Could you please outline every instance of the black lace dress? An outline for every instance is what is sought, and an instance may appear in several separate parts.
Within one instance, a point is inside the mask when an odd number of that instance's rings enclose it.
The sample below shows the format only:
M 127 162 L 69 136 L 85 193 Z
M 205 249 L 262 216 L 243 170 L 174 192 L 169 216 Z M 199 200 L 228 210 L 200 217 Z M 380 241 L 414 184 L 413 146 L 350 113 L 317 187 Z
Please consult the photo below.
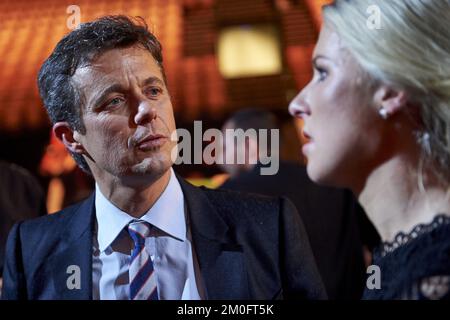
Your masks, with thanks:
M 418 225 L 408 234 L 400 233 L 395 237 L 395 241 L 391 243 L 384 243 L 374 251 L 372 264 L 380 267 L 381 285 L 379 289 L 370 289 L 366 287 L 363 298 L 369 300 L 394 300 L 403 299 L 426 300 L 450 300 L 450 217 L 443 215 L 437 215 L 431 223 Z

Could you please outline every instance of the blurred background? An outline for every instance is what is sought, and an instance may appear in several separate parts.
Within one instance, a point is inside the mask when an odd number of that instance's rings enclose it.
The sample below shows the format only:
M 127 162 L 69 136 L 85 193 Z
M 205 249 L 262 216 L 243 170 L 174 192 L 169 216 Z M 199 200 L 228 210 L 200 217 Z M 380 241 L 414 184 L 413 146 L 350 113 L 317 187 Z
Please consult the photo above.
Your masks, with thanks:
M 301 137 L 295 127 L 302 124 L 294 122 L 287 112 L 288 103 L 309 80 L 312 74 L 311 56 L 320 26 L 320 7 L 329 1 L 323 0 L 98 0 L 94 1 L 26 0 L 1 0 L 0 8 L 0 159 L 24 167 L 36 178 L 44 191 L 49 212 L 53 212 L 88 195 L 93 186 L 93 181 L 77 169 L 73 161 L 60 144 L 51 135 L 51 127 L 38 93 L 36 79 L 39 68 L 61 38 L 70 31 L 78 17 L 81 23 L 109 14 L 123 14 L 143 17 L 163 45 L 164 63 L 178 127 L 193 131 L 193 120 L 203 120 L 203 130 L 221 127 L 228 116 L 241 109 L 251 107 L 272 111 L 279 120 L 281 140 L 281 159 L 302 163 L 300 152 Z M 214 165 L 192 165 L 178 165 L 175 170 L 192 182 L 216 188 L 223 180 L 220 168 Z M 2 180 L 2 189 L 7 187 Z
M 350 191 L 316 186 L 307 176 L 300 150 L 304 139 L 300 133 L 301 121 L 293 119 L 288 113 L 289 102 L 309 81 L 312 75 L 311 56 L 321 26 L 320 14 L 322 6 L 332 0 L 69 0 L 0 0 L 0 272 L 3 264 L 4 246 L 9 230 L 16 221 L 55 212 L 88 196 L 94 187 L 94 181 L 78 169 L 71 157 L 51 133 L 51 127 L 37 89 L 37 73 L 43 62 L 49 55 L 59 40 L 79 23 L 87 22 L 104 15 L 119 14 L 143 17 L 163 45 L 164 64 L 178 128 L 188 129 L 194 139 L 194 121 L 201 120 L 203 132 L 210 128 L 280 128 L 280 170 L 276 176 L 261 176 L 258 171 L 261 166 L 222 166 L 202 164 L 184 164 L 175 166 L 176 171 L 193 184 L 276 196 L 283 195 L 292 200 L 304 222 L 318 266 L 330 298 L 359 299 L 365 284 L 365 268 L 371 261 L 371 250 L 379 241 L 379 237 Z M 254 144 L 246 141 L 244 145 L 256 155 Z

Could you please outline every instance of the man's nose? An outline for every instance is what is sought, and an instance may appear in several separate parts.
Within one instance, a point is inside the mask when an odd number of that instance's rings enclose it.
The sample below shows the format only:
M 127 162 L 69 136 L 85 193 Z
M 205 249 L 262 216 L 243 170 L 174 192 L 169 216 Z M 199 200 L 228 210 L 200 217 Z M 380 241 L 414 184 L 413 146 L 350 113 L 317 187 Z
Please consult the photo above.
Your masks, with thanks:
M 134 118 L 134 120 L 137 125 L 141 125 L 152 121 L 157 118 L 157 112 L 155 107 L 151 105 L 152 104 L 148 101 L 142 100 L 144 101 L 140 101 L 138 107 L 137 112 Z
M 304 95 L 302 90 L 294 99 L 293 99 L 289 105 L 289 110 L 290 114 L 294 117 L 300 118 L 304 118 L 306 115 L 310 115 L 311 113 L 310 107 L 308 105 L 304 98 Z

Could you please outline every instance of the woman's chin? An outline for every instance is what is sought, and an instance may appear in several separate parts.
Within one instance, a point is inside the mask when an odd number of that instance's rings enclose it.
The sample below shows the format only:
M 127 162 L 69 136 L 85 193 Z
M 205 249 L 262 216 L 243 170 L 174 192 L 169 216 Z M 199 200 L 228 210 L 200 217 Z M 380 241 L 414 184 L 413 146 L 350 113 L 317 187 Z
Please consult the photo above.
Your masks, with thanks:
M 320 183 L 320 181 L 321 181 L 319 172 L 318 172 L 312 163 L 312 161 L 308 159 L 307 169 L 307 173 L 309 177 L 312 181 L 316 183 Z
M 306 143 L 302 146 L 302 151 L 303 155 L 307 157 L 308 158 L 310 157 L 312 152 L 314 151 L 315 147 L 315 146 L 314 142 L 310 141 Z
M 315 165 L 312 161 L 308 161 L 307 168 L 307 173 L 310 179 L 315 183 L 320 185 L 329 186 L 337 186 L 339 185 L 338 181 L 334 181 L 337 179 L 333 179 L 333 175 L 329 172 L 326 170 Z

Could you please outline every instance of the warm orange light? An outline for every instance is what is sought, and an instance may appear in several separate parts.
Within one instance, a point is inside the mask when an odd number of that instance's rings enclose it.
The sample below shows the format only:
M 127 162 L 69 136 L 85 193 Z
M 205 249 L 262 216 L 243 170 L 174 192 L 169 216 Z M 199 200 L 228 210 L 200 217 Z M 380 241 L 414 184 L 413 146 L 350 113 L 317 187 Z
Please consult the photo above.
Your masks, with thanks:
M 307 0 L 305 1 L 309 8 L 313 18 L 316 26 L 319 30 L 322 23 L 322 7 L 333 2 L 333 0 Z
M 50 142 L 46 149 L 45 153 L 41 161 L 40 168 L 41 174 L 48 176 L 59 176 L 65 173 L 72 171 L 76 166 L 75 162 L 68 152 L 63 144 L 52 133 Z
M 231 27 L 223 29 L 219 35 L 218 48 L 219 69 L 225 78 L 233 78 L 257 76 L 277 74 L 282 71 L 281 46 L 277 30 L 273 25 L 245 25 L 243 26 Z

